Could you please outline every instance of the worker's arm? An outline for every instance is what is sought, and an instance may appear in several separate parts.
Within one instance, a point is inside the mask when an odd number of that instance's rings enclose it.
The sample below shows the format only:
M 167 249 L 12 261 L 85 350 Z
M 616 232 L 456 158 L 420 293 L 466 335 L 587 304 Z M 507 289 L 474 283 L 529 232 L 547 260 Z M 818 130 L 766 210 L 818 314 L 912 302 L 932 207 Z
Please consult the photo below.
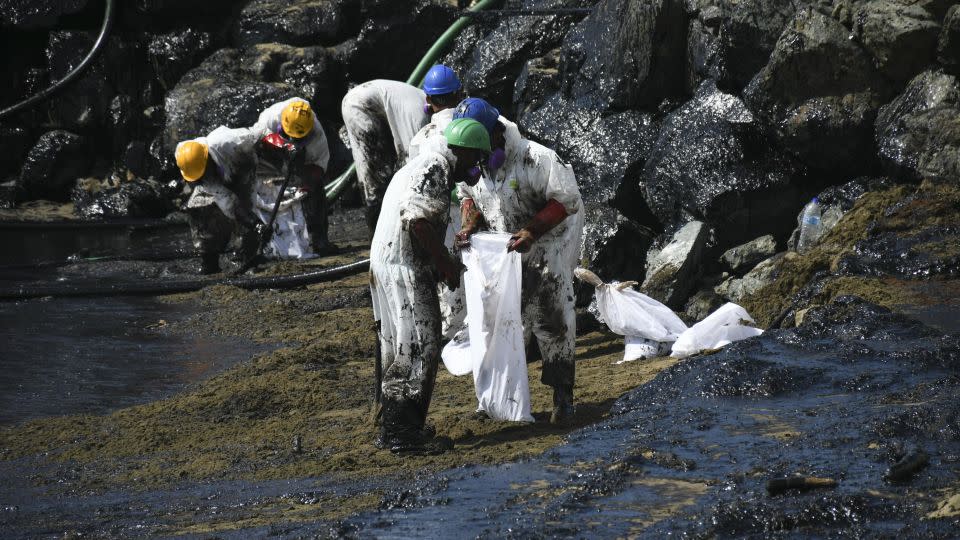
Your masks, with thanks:
M 410 224 L 410 232 L 414 243 L 429 255 L 432 263 L 439 275 L 440 280 L 446 283 L 451 290 L 455 290 L 460 284 L 460 274 L 463 268 L 462 263 L 451 257 L 448 251 L 441 241 L 433 226 L 425 219 L 417 219 Z
M 537 240 L 564 220 L 568 215 L 564 206 L 554 199 L 550 199 L 544 207 L 519 231 L 512 235 L 507 247 L 507 251 L 527 252 Z
M 461 213 L 462 227 L 455 237 L 455 244 L 457 248 L 467 248 L 470 244 L 469 238 L 473 234 L 485 226 L 485 221 L 482 214 L 477 207 L 473 199 L 469 198 L 464 198 L 461 203 Z

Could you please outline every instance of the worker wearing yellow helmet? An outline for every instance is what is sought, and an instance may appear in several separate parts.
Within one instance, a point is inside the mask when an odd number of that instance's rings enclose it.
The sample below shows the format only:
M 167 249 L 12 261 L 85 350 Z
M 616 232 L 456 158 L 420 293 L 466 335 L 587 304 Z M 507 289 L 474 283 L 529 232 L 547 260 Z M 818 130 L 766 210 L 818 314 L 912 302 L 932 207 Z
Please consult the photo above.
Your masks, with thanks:
M 324 254 L 336 249 L 327 238 L 327 209 L 324 186 L 325 175 L 330 155 L 325 133 L 308 101 L 299 97 L 293 97 L 270 106 L 262 112 L 252 130 L 258 133 L 257 153 L 260 158 L 257 175 L 259 179 L 280 174 L 285 164 L 273 157 L 284 155 L 297 157 L 289 166 L 293 166 L 293 183 L 307 193 L 301 203 L 313 250 L 318 254 Z
M 186 206 L 194 243 L 201 255 L 200 273 L 208 274 L 220 272 L 220 255 L 230 244 L 236 229 L 240 232 L 240 256 L 245 258 L 257 247 L 259 219 L 251 211 L 251 187 L 255 162 L 254 145 L 257 140 L 256 133 L 244 128 L 232 129 L 220 126 L 207 136 L 181 142 L 176 147 L 175 160 L 183 178 L 193 189 Z

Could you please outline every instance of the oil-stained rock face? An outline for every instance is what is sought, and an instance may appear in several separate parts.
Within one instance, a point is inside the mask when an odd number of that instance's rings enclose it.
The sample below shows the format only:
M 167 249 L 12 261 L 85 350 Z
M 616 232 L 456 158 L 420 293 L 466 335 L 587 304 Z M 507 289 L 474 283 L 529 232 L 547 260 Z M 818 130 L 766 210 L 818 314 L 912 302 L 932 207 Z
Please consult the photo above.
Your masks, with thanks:
M 955 183 L 960 176 L 960 86 L 956 77 L 937 71 L 927 71 L 914 78 L 897 98 L 881 109 L 876 125 L 876 142 L 883 165 L 889 174 L 916 180 L 927 178 Z
M 666 118 L 642 171 L 640 180 L 647 204 L 662 224 L 682 223 L 694 219 L 702 220 L 715 227 L 721 248 L 731 247 L 755 237 L 757 232 L 771 232 L 778 236 L 785 236 L 790 227 L 784 229 L 780 223 L 781 212 L 789 210 L 791 214 L 798 200 L 796 184 L 800 183 L 802 176 L 795 164 L 773 147 L 764 136 L 755 117 L 738 97 L 720 92 L 710 80 L 703 83 L 694 98 Z
M 875 67 L 873 58 L 856 42 L 849 39 L 849 31 L 835 20 L 813 9 L 802 9 L 780 36 L 767 64 L 753 79 L 744 91 L 744 98 L 751 110 L 769 124 L 781 145 L 822 176 L 835 180 L 844 180 L 853 174 L 867 172 L 875 161 L 872 139 L 872 126 L 877 110 L 891 94 L 890 87 Z
M 918 4 L 911 4 L 894 0 L 875 0 L 862 3 L 853 18 L 853 34 L 874 57 L 876 65 L 883 74 L 898 85 L 903 84 L 934 61 L 935 53 L 940 26 L 930 13 Z
M 74 203 L 77 214 L 83 218 L 90 219 L 121 218 L 125 217 L 136 218 L 162 218 L 175 208 L 171 203 L 171 194 L 156 181 L 136 179 L 131 181 L 120 181 L 113 185 L 102 185 L 95 181 L 86 184 L 82 182 L 71 191 L 71 199 Z
M 5 0 L 0 6 L 0 27 L 14 27 L 18 29 L 32 29 L 49 27 L 54 25 L 60 16 L 76 13 L 84 9 L 89 0 Z
M 25 194 L 31 199 L 47 199 L 61 201 L 68 201 L 70 191 L 76 180 L 87 172 L 92 162 L 91 154 L 83 138 L 67 131 L 52 131 L 42 135 L 28 153 L 20 175 L 20 186 Z
M 359 10 L 359 3 L 348 0 L 300 0 L 288 1 L 266 0 L 254 0 L 244 6 L 234 26 L 234 41 L 239 46 L 248 46 L 260 43 L 281 43 L 300 46 L 321 44 L 332 45 L 348 37 Z
M 651 249 L 647 256 L 646 275 L 641 288 L 642 292 L 675 309 L 680 309 L 686 301 L 691 290 L 695 285 L 700 272 L 702 260 L 710 233 L 708 227 L 701 222 L 691 221 L 676 231 L 669 243 L 659 248 Z
M 938 61 L 946 70 L 954 75 L 960 75 L 960 5 L 954 5 L 948 12 L 944 20 L 941 33 L 938 39 L 937 54 Z

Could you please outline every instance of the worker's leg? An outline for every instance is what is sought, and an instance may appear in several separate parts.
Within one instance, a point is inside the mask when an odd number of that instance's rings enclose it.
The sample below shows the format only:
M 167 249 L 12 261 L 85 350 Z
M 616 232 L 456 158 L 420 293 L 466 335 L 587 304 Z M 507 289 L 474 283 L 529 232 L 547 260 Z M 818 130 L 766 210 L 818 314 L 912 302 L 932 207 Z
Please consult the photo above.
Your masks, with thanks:
M 235 226 L 214 203 L 206 206 L 192 207 L 187 207 L 187 213 L 194 245 L 200 253 L 201 259 L 200 273 L 205 274 L 216 273 L 220 271 L 219 257 L 229 243 Z
M 328 237 L 328 203 L 323 185 L 309 185 L 308 190 L 308 196 L 301 202 L 307 229 L 310 236 L 312 247 L 316 253 L 321 255 L 326 254 L 334 249 Z
M 378 309 L 381 313 L 381 352 L 384 359 L 382 366 L 382 415 L 380 444 L 396 451 L 420 447 L 426 438 L 423 430 L 437 374 L 440 349 L 440 317 L 435 282 L 430 275 L 422 275 L 405 267 L 391 266 L 388 272 L 374 274 L 377 283 L 388 283 L 379 293 Z
M 395 171 L 397 159 L 391 132 L 381 105 L 374 94 L 363 84 L 347 93 L 342 102 L 342 114 L 350 143 L 358 180 L 366 207 L 366 221 L 372 237 L 386 187 Z
M 575 364 L 574 360 L 576 332 L 572 276 L 564 277 L 548 270 L 545 264 L 524 264 L 522 289 L 524 324 L 537 340 L 543 361 L 541 381 L 554 389 L 554 409 L 551 421 L 555 422 L 565 420 L 573 414 L 573 391 L 575 376 Z

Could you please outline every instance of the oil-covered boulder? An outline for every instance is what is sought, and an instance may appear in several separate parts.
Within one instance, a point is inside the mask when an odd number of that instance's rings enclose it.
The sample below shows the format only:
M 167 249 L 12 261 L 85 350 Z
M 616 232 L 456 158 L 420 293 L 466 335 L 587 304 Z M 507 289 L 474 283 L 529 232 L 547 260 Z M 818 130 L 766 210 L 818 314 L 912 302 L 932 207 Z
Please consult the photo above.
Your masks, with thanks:
M 561 70 L 564 93 L 576 99 L 603 108 L 619 109 L 658 105 L 663 99 L 683 94 L 685 76 L 683 58 L 686 48 L 687 18 L 682 0 L 625 1 L 605 0 L 598 4 L 593 13 L 571 30 L 564 41 L 561 54 Z
M 720 2 L 723 7 L 723 14 L 720 18 L 719 39 L 715 62 L 718 67 L 719 86 L 729 92 L 737 92 L 743 89 L 758 72 L 765 66 L 782 32 L 795 16 L 798 10 L 814 3 L 808 0 L 749 0 L 741 2 Z
M 316 112 L 321 118 L 330 113 L 339 90 L 336 86 L 338 64 L 332 60 L 332 54 L 324 47 L 309 47 L 301 48 L 277 44 L 261 44 L 243 50 L 222 49 L 207 58 L 201 65 L 185 74 L 175 88 L 167 95 L 165 104 L 166 124 L 164 132 L 166 151 L 171 152 L 178 141 L 207 134 L 217 126 L 239 127 L 250 126 L 256 121 L 260 112 L 273 103 L 294 96 L 299 96 L 311 101 Z
M 960 87 L 957 77 L 936 71 L 927 71 L 914 78 L 897 98 L 882 108 L 876 122 L 876 143 L 883 165 L 891 175 L 918 180 L 926 178 L 943 181 L 956 182 L 960 176 Z
M 87 173 L 93 158 L 81 136 L 62 130 L 58 130 L 44 133 L 27 154 L 20 175 L 20 186 L 28 200 L 43 199 L 62 201 L 69 200 L 69 194 L 76 180 Z
M 60 16 L 78 13 L 86 7 L 88 0 L 4 0 L 0 5 L 0 27 L 14 27 L 21 30 L 28 30 L 40 28 L 46 28 L 54 26 Z
M 514 88 L 529 59 L 539 57 L 558 47 L 573 25 L 584 17 L 566 14 L 529 17 L 502 17 L 490 18 L 490 24 L 481 16 L 479 25 L 493 24 L 493 28 L 479 39 L 470 40 L 469 35 L 462 38 L 459 49 L 455 48 L 448 58 L 452 65 L 459 69 L 459 74 L 469 94 L 482 96 L 506 113 L 512 109 Z M 590 7 L 592 3 L 585 0 L 568 1 L 564 0 L 527 0 L 521 3 L 524 9 L 540 9 Z
M 10 176 L 14 176 L 19 172 L 23 159 L 35 141 L 28 129 L 22 126 L 10 124 L 0 125 L 0 146 L 3 150 L 0 154 L 0 179 L 5 179 Z
M 516 118 L 524 117 L 528 113 L 541 107 L 547 99 L 559 90 L 559 73 L 558 69 L 559 49 L 554 49 L 543 56 L 531 59 L 525 62 L 514 84 L 513 95 L 513 109 Z
M 872 137 L 872 128 L 877 109 L 890 97 L 889 86 L 875 67 L 873 58 L 855 42 L 849 39 L 849 31 L 837 21 L 813 9 L 802 9 L 792 20 L 779 39 L 766 66 L 757 74 L 744 91 L 744 99 L 751 109 L 771 125 L 781 144 L 826 179 L 836 181 L 867 172 L 875 160 Z
M 151 36 L 147 46 L 148 57 L 154 70 L 156 80 L 164 91 L 169 91 L 175 86 L 184 73 L 196 66 L 211 52 L 212 43 L 212 36 L 207 32 L 188 27 L 181 30 Z
M 937 54 L 938 61 L 946 70 L 954 75 L 960 76 L 960 3 L 950 8 L 944 20 L 941 33 L 938 39 Z
M 933 62 L 940 26 L 926 9 L 918 5 L 895 0 L 875 0 L 862 3 L 854 16 L 853 33 L 875 59 L 880 71 L 899 86 L 924 69 L 928 64 Z
M 745 297 L 753 294 L 774 281 L 779 274 L 781 267 L 781 260 L 786 257 L 795 257 L 794 253 L 784 252 L 775 255 L 762 261 L 751 269 L 741 278 L 731 277 L 715 287 L 714 292 L 726 300 L 739 304 Z
M 108 179 L 102 182 L 92 179 L 85 179 L 78 182 L 71 193 L 71 199 L 74 203 L 76 214 L 85 219 L 126 218 L 162 218 L 174 209 L 171 200 L 171 194 L 156 181 L 133 178 L 129 180 Z
M 694 219 L 703 220 L 716 229 L 720 249 L 733 246 L 756 237 L 759 232 L 787 236 L 789 225 L 784 226 L 782 216 L 785 211 L 792 213 L 798 201 L 798 190 L 795 185 L 802 177 L 791 160 L 777 151 L 763 135 L 759 122 L 738 97 L 718 91 L 713 81 L 705 81 L 694 98 L 667 116 L 639 178 L 647 205 L 663 224 L 681 223 Z
M 254 0 L 245 5 L 240 13 L 233 30 L 235 43 L 241 47 L 262 43 L 273 42 L 300 46 L 311 45 L 327 45 L 334 44 L 348 37 L 359 9 L 359 2 L 350 0 Z

